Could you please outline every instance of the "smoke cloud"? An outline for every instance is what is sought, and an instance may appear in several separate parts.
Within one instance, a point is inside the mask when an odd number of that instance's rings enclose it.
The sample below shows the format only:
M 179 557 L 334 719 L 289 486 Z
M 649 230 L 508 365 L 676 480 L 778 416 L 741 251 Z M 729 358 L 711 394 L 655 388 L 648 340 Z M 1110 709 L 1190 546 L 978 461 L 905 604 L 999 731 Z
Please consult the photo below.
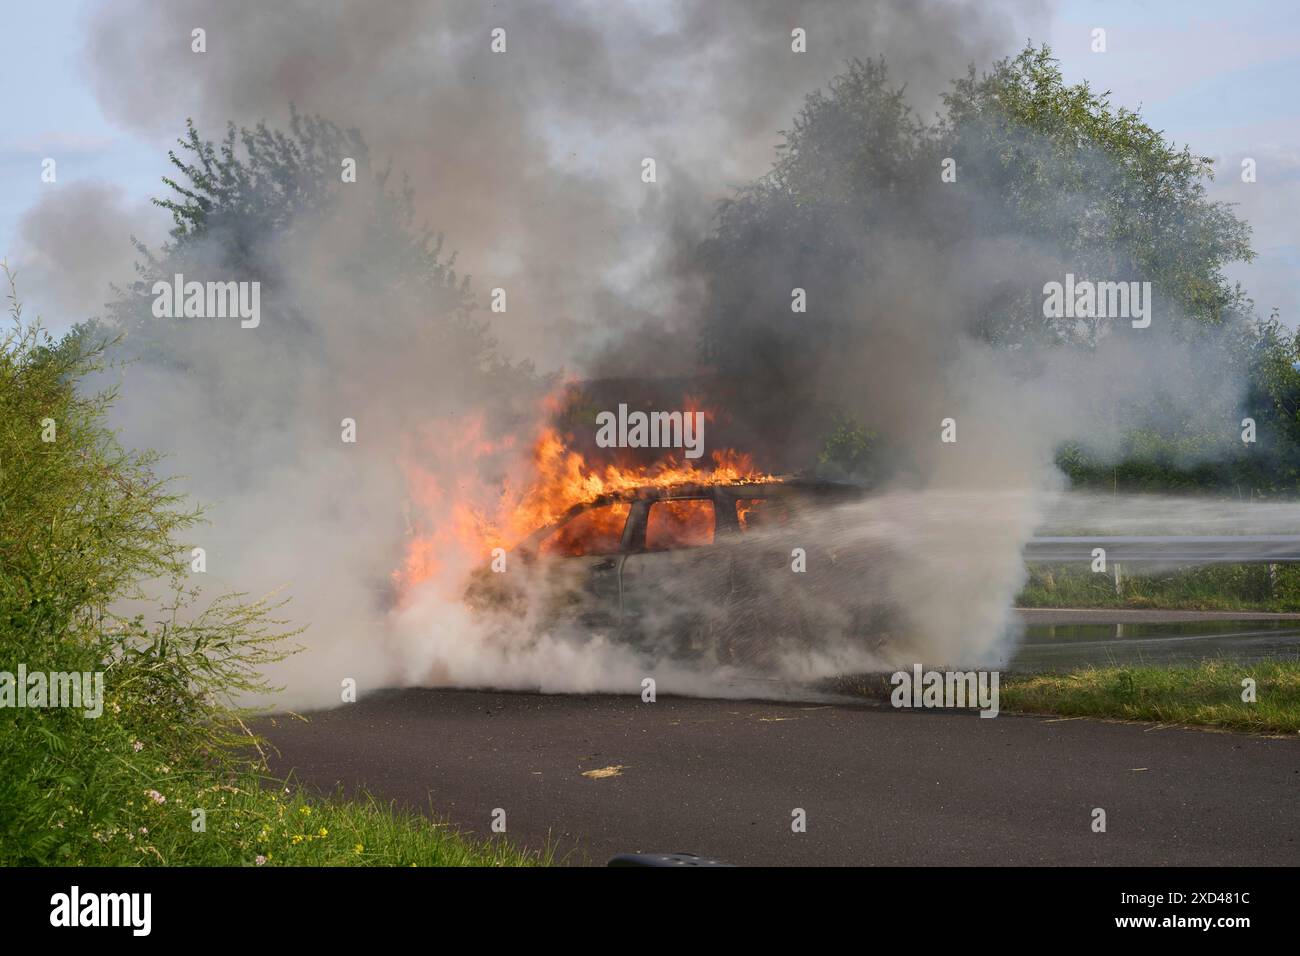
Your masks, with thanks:
M 888 1 L 868 4 L 745 2 L 643 4 L 613 12 L 598 3 L 286 3 L 127 2 L 103 6 L 89 21 L 86 54 L 107 116 L 145 136 L 175 136 L 191 116 L 205 136 L 218 137 L 226 124 L 285 123 L 290 105 L 361 131 L 369 147 L 367 176 L 390 166 L 412 184 L 417 219 L 445 236 L 458 276 L 406 285 L 372 226 L 372 194 L 358 189 L 324 217 L 311 213 L 248 253 L 275 292 L 258 331 L 209 318 L 166 333 L 168 362 L 143 361 L 127 369 L 119 412 L 129 443 L 163 449 L 194 495 L 212 503 L 206 538 L 210 583 L 258 592 L 284 584 L 308 646 L 280 675 L 292 704 L 333 704 L 343 677 L 369 689 L 399 683 L 449 683 L 552 690 L 635 689 L 651 667 L 663 692 L 724 693 L 745 662 L 684 663 L 663 644 L 631 651 L 605 634 L 487 628 L 459 600 L 466 573 L 485 559 L 439 537 L 425 582 L 394 606 L 392 577 L 424 517 L 449 514 L 453 498 L 491 510 L 526 469 L 534 391 L 485 372 L 430 315 L 466 313 L 488 326 L 506 360 L 581 378 L 682 376 L 715 382 L 743 446 L 774 471 L 820 440 L 827 407 L 844 408 L 881 437 L 895 466 L 881 494 L 804 528 L 810 551 L 860 550 L 856 589 L 869 585 L 894 612 L 892 647 L 855 643 L 850 624 L 828 620 L 815 644 L 776 642 L 763 657 L 766 672 L 797 679 L 897 662 L 903 654 L 955 664 L 989 659 L 1013 632 L 1007 608 L 1022 582 L 1021 545 L 1043 518 L 1045 495 L 1061 487 L 1051 456 L 1060 440 L 1086 432 L 1103 451 L 1118 442 L 1113 408 L 1154 388 L 1217 410 L 1234 407 L 1237 385 L 1220 375 L 1218 396 L 1183 377 L 1203 352 L 1163 333 L 1107 338 L 1088 367 L 1046 350 L 1007 355 L 975 336 L 981 309 L 1010 284 L 1026 287 L 1071 270 L 1069 257 L 996 229 L 956 246 L 931 241 L 949 212 L 884 199 L 871 235 L 835 222 L 803 260 L 822 267 L 791 281 L 792 260 L 779 245 L 753 248 L 751 301 L 735 309 L 700 266 L 716 202 L 769 168 L 775 146 L 808 92 L 825 85 L 849 58 L 882 55 L 919 116 L 932 116 L 952 78 L 1010 53 L 1044 21 L 1041 5 Z M 188 248 L 187 278 L 223 278 L 222 235 Z M 820 295 L 804 329 L 791 327 L 789 289 L 802 284 Z M 702 370 L 699 343 L 715 332 L 720 311 L 728 320 L 724 359 Z M 785 571 L 756 578 L 784 606 L 806 601 Z M 507 290 L 505 314 L 482 309 L 492 288 Z M 960 214 L 977 223 L 997 199 L 988 195 Z M 815 53 L 792 54 L 791 31 L 799 28 Z M 356 422 L 356 445 L 339 442 L 343 419 Z M 796 357 L 782 345 L 793 334 L 812 344 Z M 956 443 L 938 440 L 945 418 L 957 421 Z M 192 30 L 206 30 L 207 53 L 191 52 Z M 475 303 L 459 299 L 460 276 L 471 276 Z M 505 29 L 506 52 L 491 52 L 493 29 Z M 656 160 L 656 183 L 641 179 L 646 157 Z M 855 265 L 830 276 L 845 249 Z
M 131 280 L 135 253 L 129 238 L 135 237 L 143 241 L 155 241 L 164 233 L 155 211 L 146 201 L 130 201 L 117 185 L 92 181 L 69 184 L 45 195 L 21 217 L 16 260 L 23 263 L 21 278 L 24 295 L 41 305 L 44 315 L 74 316 L 77 320 L 102 314 L 104 303 L 111 298 L 111 285 Z

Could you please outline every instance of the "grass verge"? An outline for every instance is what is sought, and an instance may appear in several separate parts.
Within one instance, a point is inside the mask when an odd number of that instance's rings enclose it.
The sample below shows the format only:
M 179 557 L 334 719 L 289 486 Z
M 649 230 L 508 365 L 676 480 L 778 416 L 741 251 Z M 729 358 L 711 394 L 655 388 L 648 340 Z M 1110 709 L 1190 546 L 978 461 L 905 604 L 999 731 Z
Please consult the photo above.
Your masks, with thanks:
M 1300 733 L 1300 661 L 1280 661 L 1245 664 L 1223 661 L 1206 661 L 1199 664 L 1166 668 L 1145 666 L 1090 667 L 1063 673 L 1025 674 L 1001 673 L 999 681 L 999 704 L 1001 713 L 1024 713 L 1116 719 L 1209 727 L 1248 733 L 1287 735 Z M 826 690 L 887 702 L 894 688 L 887 674 L 864 674 L 836 678 L 823 686 Z M 1243 702 L 1243 679 L 1255 680 L 1255 702 Z
M 475 840 L 435 816 L 379 802 L 368 796 L 321 795 L 270 775 L 252 737 L 212 745 L 158 718 L 131 679 L 123 678 L 116 694 L 109 690 L 102 715 L 92 720 L 65 708 L 0 708 L 0 865 L 119 866 L 493 866 L 546 865 L 552 862 L 552 850 L 524 851 L 501 839 Z M 122 667 L 109 669 L 111 680 Z
M 536 853 L 519 850 L 503 840 L 472 840 L 443 822 L 369 798 L 311 798 L 301 791 L 249 776 L 228 784 L 182 779 L 170 781 L 170 795 L 152 789 L 127 799 L 122 821 L 96 830 L 67 863 L 104 866 L 137 865 L 250 866 L 525 866 L 550 864 L 551 851 Z M 197 832 L 194 809 L 204 807 L 203 830 Z
M 1195 665 L 1166 668 L 1152 667 L 1117 667 L 1089 668 L 1062 674 L 1002 675 L 999 698 L 1003 711 L 1122 719 L 1212 727 L 1251 733 L 1276 734 L 1300 734 L 1300 662 L 1266 662 L 1247 665 L 1220 661 L 1210 661 Z M 1244 702 L 1242 681 L 1248 678 L 1255 680 L 1255 703 Z
M 0 865 L 117 866 L 522 866 L 551 864 L 553 850 L 524 851 L 499 838 L 483 840 L 467 836 L 436 816 L 382 803 L 368 796 L 321 795 L 270 775 L 253 737 L 205 739 L 179 715 L 158 713 L 156 697 L 129 674 L 130 663 L 108 667 L 108 689 L 102 714 L 92 719 L 68 708 L 0 708 Z

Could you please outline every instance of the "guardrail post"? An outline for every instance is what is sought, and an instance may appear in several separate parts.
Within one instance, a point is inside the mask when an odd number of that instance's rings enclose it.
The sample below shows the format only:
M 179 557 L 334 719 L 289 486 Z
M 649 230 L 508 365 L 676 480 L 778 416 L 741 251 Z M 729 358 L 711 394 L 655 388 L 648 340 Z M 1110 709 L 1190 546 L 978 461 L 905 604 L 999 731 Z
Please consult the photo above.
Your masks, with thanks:
M 1113 562 L 1112 564 L 1114 575 L 1115 592 L 1117 597 L 1122 596 L 1122 587 L 1121 564 L 1118 562 Z

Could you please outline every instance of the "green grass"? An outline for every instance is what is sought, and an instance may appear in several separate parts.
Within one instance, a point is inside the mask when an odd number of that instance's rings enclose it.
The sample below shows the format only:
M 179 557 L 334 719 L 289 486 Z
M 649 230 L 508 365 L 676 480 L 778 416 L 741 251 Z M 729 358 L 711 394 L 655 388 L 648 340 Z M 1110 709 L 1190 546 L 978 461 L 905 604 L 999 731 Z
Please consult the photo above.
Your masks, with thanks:
M 1089 667 L 1066 673 L 1028 674 L 1001 673 L 999 683 L 999 705 L 1002 713 L 1027 713 L 1128 720 L 1209 727 L 1259 734 L 1300 734 L 1300 661 L 1265 662 L 1248 665 L 1223 661 L 1207 661 L 1200 664 L 1167 668 L 1144 666 Z M 825 683 L 825 689 L 888 703 L 893 688 L 888 674 L 863 674 L 836 678 Z M 1256 702 L 1243 702 L 1242 680 L 1248 677 L 1256 681 Z
M 1211 660 L 1197 665 L 1167 668 L 1151 667 L 1117 667 L 1089 668 L 1069 673 L 1017 676 L 1004 674 L 999 688 L 1002 711 L 1010 711 L 1146 721 L 1212 727 L 1252 733 L 1279 734 L 1300 734 L 1300 662 L 1267 662 L 1248 665 Z M 1256 682 L 1256 703 L 1242 702 L 1242 679 L 1253 678 Z
M 479 840 L 466 836 L 436 816 L 361 797 L 322 796 L 270 775 L 251 738 L 212 747 L 163 722 L 128 680 L 116 695 L 110 690 L 102 716 L 90 720 L 68 709 L 0 709 L 0 865 L 122 866 L 139 865 L 223 866 L 505 866 L 550 864 L 551 848 L 529 853 L 502 839 Z
M 1029 565 L 1029 580 L 1016 600 L 1016 606 L 1028 608 L 1110 608 L 1295 612 L 1300 610 L 1300 565 L 1279 563 L 1271 568 L 1266 564 L 1192 566 L 1151 575 L 1130 574 L 1125 567 L 1119 594 L 1111 574 L 1093 572 L 1085 566 Z
M 127 802 L 121 823 L 95 831 L 93 838 L 70 863 L 93 865 L 307 866 L 519 866 L 549 864 L 552 854 L 523 852 L 503 840 L 478 841 L 466 838 L 445 822 L 363 797 L 358 799 L 308 797 L 302 791 L 249 776 L 234 783 L 181 780 L 172 781 L 164 804 L 143 793 Z M 205 832 L 194 832 L 192 809 L 201 805 L 207 809 Z M 70 813 L 68 823 L 75 823 L 76 815 Z
M 269 775 L 255 750 L 241 760 L 230 747 L 213 750 L 172 736 L 145 712 L 136 712 L 131 700 L 111 696 L 102 716 L 92 720 L 64 710 L 6 709 L 0 712 L 0 865 L 126 866 L 135 865 L 226 866 L 493 866 L 546 865 L 553 861 L 551 849 L 526 852 L 499 838 L 480 840 L 465 836 L 437 816 L 378 802 L 370 797 L 321 796 Z
M 378 802 L 368 797 L 321 796 L 268 773 L 263 743 L 247 731 L 247 713 L 221 706 L 198 708 L 191 688 L 212 652 L 206 642 L 196 650 L 183 644 L 184 630 L 172 628 L 168 644 L 111 652 L 117 637 L 39 642 L 0 626 L 0 671 L 14 673 L 21 662 L 31 671 L 82 672 L 104 669 L 104 698 L 99 716 L 86 718 L 82 708 L 0 707 L 0 865 L 120 866 L 125 865 L 240 866 L 273 865 L 506 866 L 550 863 L 552 851 L 526 852 L 501 839 L 478 840 L 463 835 L 438 817 Z

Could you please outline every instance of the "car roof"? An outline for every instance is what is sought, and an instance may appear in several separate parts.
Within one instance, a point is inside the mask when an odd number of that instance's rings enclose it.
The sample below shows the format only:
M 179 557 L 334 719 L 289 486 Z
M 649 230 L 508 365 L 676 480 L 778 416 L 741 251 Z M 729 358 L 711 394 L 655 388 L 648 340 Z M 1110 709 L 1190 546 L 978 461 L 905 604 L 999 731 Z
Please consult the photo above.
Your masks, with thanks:
M 646 485 L 603 494 L 572 506 L 558 518 L 530 534 L 521 544 L 535 542 L 566 521 L 585 511 L 611 504 L 622 503 L 629 504 L 636 501 L 712 497 L 717 491 L 738 498 L 780 489 L 813 494 L 855 495 L 863 494 L 868 490 L 863 485 L 804 476 L 776 476 L 751 480 L 743 479 L 727 483 L 697 483 L 685 482 L 668 485 Z

